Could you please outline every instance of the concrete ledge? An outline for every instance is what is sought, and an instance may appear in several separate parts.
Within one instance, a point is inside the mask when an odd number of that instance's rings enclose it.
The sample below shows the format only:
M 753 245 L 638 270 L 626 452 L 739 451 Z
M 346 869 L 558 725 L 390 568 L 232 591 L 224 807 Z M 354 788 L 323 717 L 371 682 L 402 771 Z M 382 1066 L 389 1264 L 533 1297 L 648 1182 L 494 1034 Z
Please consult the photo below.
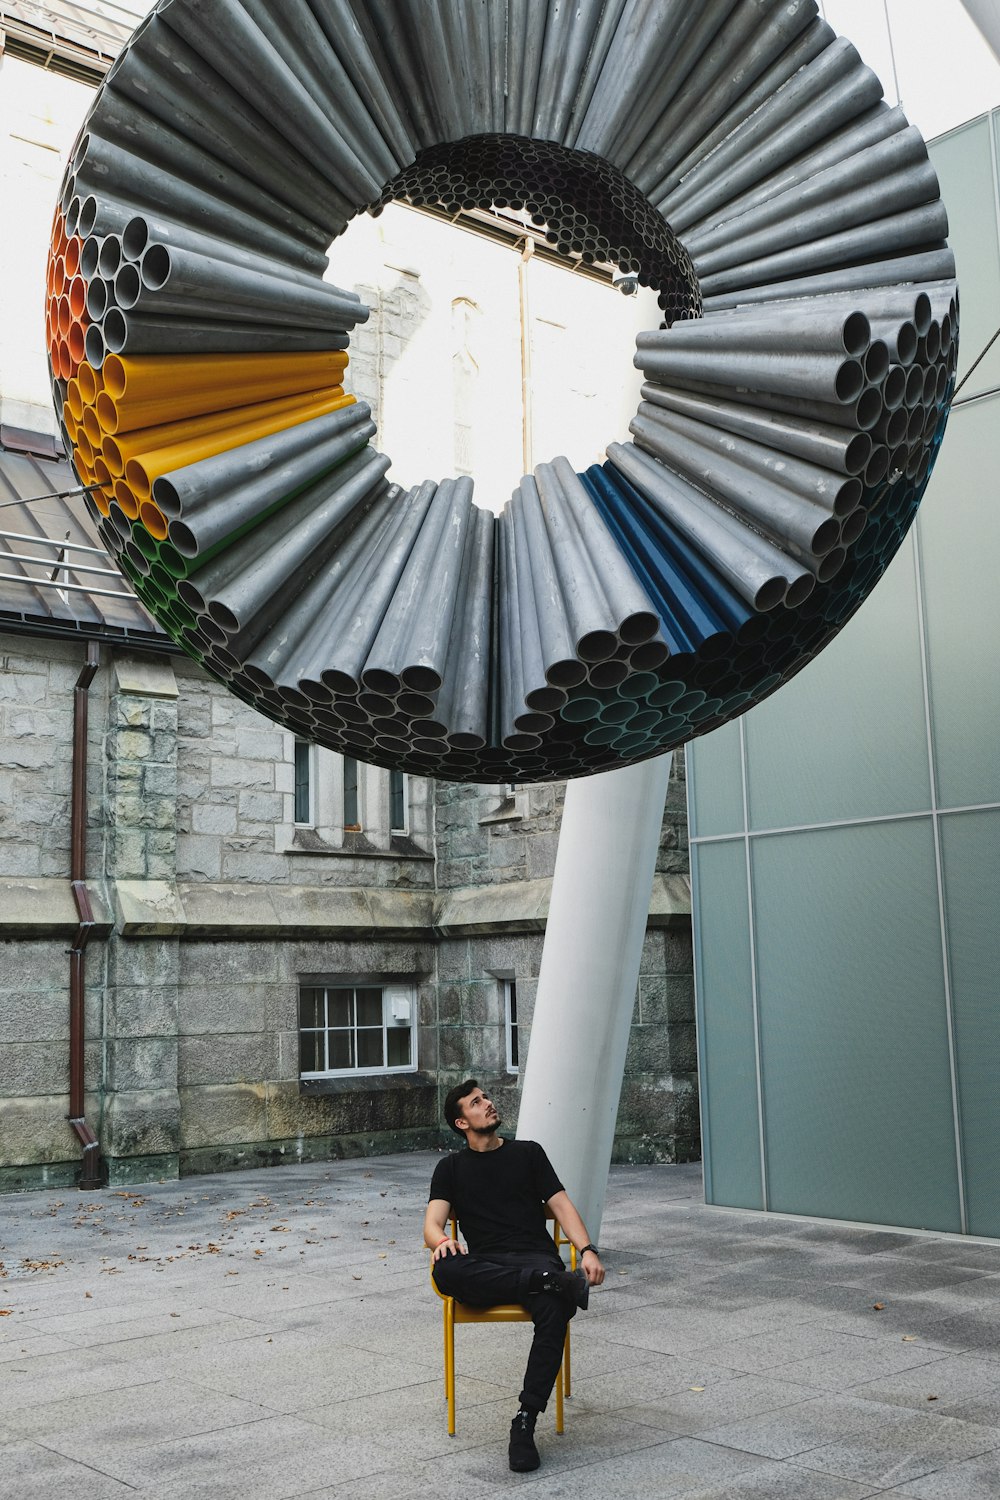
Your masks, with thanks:
M 433 928 L 433 897 L 431 892 L 421 892 L 284 885 L 255 886 L 250 884 L 182 883 L 177 888 L 185 916 L 183 936 L 194 938 L 250 936 L 260 940 L 268 938 L 379 938 L 425 935 Z
M 483 887 L 470 887 L 441 892 L 438 896 L 436 926 L 438 934 L 445 937 L 494 932 L 498 927 L 506 932 L 544 932 L 551 890 L 551 879 L 538 879 Z
M 71 936 L 76 930 L 79 920 L 68 878 L 0 877 L 0 938 L 43 938 L 53 936 Z M 105 937 L 112 929 L 111 915 L 100 889 L 94 884 L 88 884 L 96 923 L 92 936 Z
M 177 698 L 179 691 L 171 662 L 152 656 L 134 656 L 116 653 L 113 662 L 116 691 L 124 694 L 173 699 Z
M 129 936 L 174 936 L 185 929 L 186 917 L 176 887 L 169 881 L 123 881 L 119 880 L 113 886 L 116 922 L 121 934 Z
M 440 1128 L 428 1129 L 417 1128 L 356 1135 L 332 1135 L 206 1147 L 182 1150 L 179 1159 L 180 1177 L 248 1169 L 254 1167 L 293 1166 L 308 1162 L 322 1162 L 381 1156 L 398 1152 L 415 1152 L 441 1149 L 442 1135 Z

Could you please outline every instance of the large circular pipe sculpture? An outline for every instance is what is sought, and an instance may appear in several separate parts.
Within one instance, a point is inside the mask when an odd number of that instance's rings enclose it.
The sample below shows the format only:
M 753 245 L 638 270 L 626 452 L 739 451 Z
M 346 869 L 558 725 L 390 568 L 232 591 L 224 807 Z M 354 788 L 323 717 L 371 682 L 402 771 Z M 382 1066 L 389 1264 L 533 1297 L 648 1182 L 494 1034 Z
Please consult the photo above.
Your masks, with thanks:
M 108 74 L 75 145 L 57 210 L 48 273 L 47 323 L 56 407 L 104 541 L 164 629 L 235 694 L 303 737 L 366 760 L 454 780 L 551 779 L 585 774 L 657 755 L 740 714 L 804 666 L 852 615 L 888 565 L 912 519 L 943 436 L 957 360 L 957 302 L 946 217 L 924 143 L 850 45 L 819 19 L 815 0 L 549 0 L 161 0 Z M 391 485 L 369 410 L 344 387 L 350 333 L 368 314 L 358 297 L 323 280 L 327 247 L 357 213 L 396 201 L 464 208 L 523 207 L 561 253 L 618 265 L 658 291 L 664 323 L 639 336 L 636 363 L 646 377 L 631 437 L 582 475 L 558 455 L 523 479 L 499 518 L 476 506 L 467 478 Z

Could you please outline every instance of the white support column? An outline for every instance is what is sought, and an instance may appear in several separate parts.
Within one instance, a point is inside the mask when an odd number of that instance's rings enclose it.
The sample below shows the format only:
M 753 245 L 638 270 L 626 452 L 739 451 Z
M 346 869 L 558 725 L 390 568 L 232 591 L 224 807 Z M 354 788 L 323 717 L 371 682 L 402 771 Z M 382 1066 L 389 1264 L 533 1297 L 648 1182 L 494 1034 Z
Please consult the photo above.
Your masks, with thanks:
M 538 1140 L 545 1148 L 594 1239 L 598 1240 L 665 799 L 672 757 L 670 753 L 637 765 L 568 783 L 519 1112 L 518 1137 Z

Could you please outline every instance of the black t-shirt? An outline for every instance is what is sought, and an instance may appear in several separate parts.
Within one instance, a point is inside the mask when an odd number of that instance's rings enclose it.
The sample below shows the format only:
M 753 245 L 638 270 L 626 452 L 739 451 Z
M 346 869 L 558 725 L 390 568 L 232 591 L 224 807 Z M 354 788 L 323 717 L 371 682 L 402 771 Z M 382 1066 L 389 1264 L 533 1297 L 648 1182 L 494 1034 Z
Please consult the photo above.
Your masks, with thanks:
M 553 1241 L 546 1228 L 544 1204 L 563 1188 L 542 1147 L 537 1142 L 505 1139 L 500 1147 L 486 1152 L 476 1152 L 467 1147 L 442 1159 L 434 1169 L 429 1198 L 447 1201 L 458 1218 L 461 1231 L 473 1253 L 554 1253 Z

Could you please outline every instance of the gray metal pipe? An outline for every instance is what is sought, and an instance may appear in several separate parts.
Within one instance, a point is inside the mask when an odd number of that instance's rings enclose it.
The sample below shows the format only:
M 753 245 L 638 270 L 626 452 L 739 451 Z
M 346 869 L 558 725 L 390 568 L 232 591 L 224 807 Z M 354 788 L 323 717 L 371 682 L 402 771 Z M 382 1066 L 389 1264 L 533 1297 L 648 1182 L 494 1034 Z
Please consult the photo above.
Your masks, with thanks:
M 938 200 L 848 230 L 822 237 L 809 244 L 800 245 L 705 276 L 700 281 L 707 297 L 718 291 L 729 291 L 736 285 L 782 279 L 799 271 L 807 273 L 851 261 L 934 246 L 947 235 L 948 223 L 944 205 Z
M 872 336 L 869 320 L 861 311 L 843 306 L 829 308 L 810 303 L 806 306 L 781 307 L 754 314 L 739 312 L 722 319 L 679 321 L 668 329 L 642 332 L 636 337 L 639 352 L 663 350 L 712 351 L 718 353 L 756 352 L 833 354 L 860 360 L 867 352 Z
M 91 193 L 131 205 L 124 222 L 146 211 L 173 219 L 203 232 L 221 237 L 322 274 L 328 259 L 312 242 L 306 242 L 211 193 L 164 173 L 159 167 L 89 132 L 81 140 L 77 177 L 89 197 Z M 109 226 L 102 224 L 99 232 L 108 232 Z
M 459 572 L 472 510 L 472 481 L 465 478 L 440 483 L 369 652 L 362 675 L 365 683 L 379 691 L 397 692 L 402 686 L 418 691 L 434 693 L 440 688 L 459 584 Z
M 712 454 L 736 461 L 750 474 L 755 474 L 787 489 L 837 518 L 843 518 L 856 508 L 861 500 L 862 486 L 856 477 L 837 473 L 804 459 L 778 452 L 754 439 L 716 429 L 688 416 L 666 410 L 647 401 L 639 405 L 636 421 L 662 428 L 666 443 L 679 438 Z
M 651 181 L 661 182 L 681 156 L 716 124 L 817 16 L 816 0 L 791 0 L 787 3 L 758 0 L 728 10 L 724 25 L 719 27 L 712 44 L 702 50 L 694 67 L 654 125 L 643 137 L 630 137 L 628 175 L 644 189 Z
M 520 511 L 525 528 L 527 553 L 530 559 L 535 605 L 538 612 L 546 682 L 560 691 L 570 688 L 582 682 L 587 671 L 576 655 L 562 595 L 559 573 L 546 527 L 537 486 L 533 476 L 524 476 L 510 506 Z M 540 702 L 539 707 L 548 708 L 548 702 Z
M 660 185 L 660 191 L 666 196 L 706 157 L 710 154 L 792 78 L 822 54 L 836 38 L 832 29 L 818 17 L 811 21 L 793 42 L 733 104 L 726 112 L 686 153 L 683 158 L 672 165 Z M 662 213 L 662 203 L 658 207 Z
M 840 523 L 828 510 L 761 475 L 747 473 L 739 462 L 706 449 L 686 436 L 664 429 L 662 424 L 636 416 L 629 426 L 637 445 L 684 475 L 710 496 L 738 512 L 748 524 L 763 530 L 777 545 L 803 561 L 820 558 L 839 543 Z
M 317 277 L 315 273 L 299 269 L 223 239 L 193 230 L 186 226 L 147 214 L 133 216 L 121 233 L 123 257 L 130 262 L 140 263 L 147 250 L 158 245 L 203 255 L 282 280 L 286 284 L 303 286 L 314 290 L 330 284 Z
M 854 232 L 857 228 L 932 202 L 939 196 L 936 172 L 927 160 L 886 175 L 836 196 L 824 197 L 809 207 L 812 195 L 805 187 L 784 195 L 780 208 L 787 216 L 769 223 L 755 232 L 731 238 L 714 250 L 693 256 L 695 270 L 701 280 L 707 280 L 712 274 L 734 266 L 743 266 L 767 257 L 784 247 L 788 250 L 801 245 L 811 245 L 843 232 Z
M 806 183 L 816 175 L 907 128 L 906 118 L 899 106 L 891 108 L 882 102 L 862 114 L 860 118 L 842 127 L 829 138 L 792 162 L 786 163 L 751 187 L 733 196 L 720 196 L 729 189 L 725 176 L 718 185 L 719 200 L 705 216 L 688 224 L 683 241 L 690 252 L 704 247 L 715 223 L 722 220 L 728 221 L 753 213 L 798 185 Z
M 496 524 L 490 512 L 475 507 L 461 572 L 467 581 L 462 612 L 452 639 L 438 703 L 438 715 L 449 727 L 448 741 L 457 749 L 479 749 L 486 745 L 488 737 L 488 698 L 491 652 L 491 626 L 493 609 L 494 541 Z
M 311 324 L 318 328 L 344 332 L 367 320 L 370 311 L 355 294 L 319 281 L 310 287 L 174 245 L 149 244 L 137 268 L 128 262 L 119 273 L 115 285 L 116 300 L 123 311 L 157 315 L 175 313 L 184 316 L 210 315 L 222 321 L 286 324 L 297 328 Z
M 559 456 L 552 461 L 551 468 L 562 489 L 569 517 L 584 551 L 592 560 L 611 616 L 616 621 L 615 632 L 619 641 L 630 646 L 636 646 L 653 638 L 659 630 L 659 618 L 648 596 L 620 551 L 576 472 L 566 457 Z
M 181 36 L 154 13 L 140 44 L 133 41 L 128 50 L 128 66 L 115 70 L 109 86 L 211 154 L 221 155 L 230 167 L 326 229 L 329 237 L 345 209 L 344 199 L 266 118 L 244 100 Z
M 316 332 L 310 329 L 269 323 L 228 323 L 205 319 L 126 313 L 116 307 L 108 311 L 101 326 L 94 324 L 87 331 L 88 362 L 95 364 L 90 352 L 90 336 L 95 335 L 94 353 L 101 352 L 96 367 L 102 364 L 105 352 L 133 354 L 296 351 L 336 350 L 348 347 L 348 335 L 335 332 Z
M 817 225 L 817 232 L 828 233 L 927 201 L 938 194 L 937 178 L 929 164 L 922 135 L 909 126 L 824 169 L 815 170 L 753 208 L 734 215 L 728 207 L 713 212 L 711 225 L 695 235 L 685 235 L 685 245 L 694 260 L 709 270 L 716 269 L 716 258 L 723 250 L 734 255 L 740 250 L 740 258 L 766 253 L 773 242 L 773 231 L 784 226 L 785 235 L 801 233 L 799 226 Z
M 884 288 L 887 295 L 892 295 L 891 289 L 902 283 L 919 283 L 940 277 L 944 278 L 955 275 L 955 263 L 953 251 L 946 249 L 891 257 L 860 265 L 826 270 L 810 275 L 709 295 L 704 298 L 705 316 L 716 315 L 732 308 L 805 297 L 832 295 Z
M 871 460 L 873 444 L 871 436 L 863 431 L 851 431 L 848 425 L 839 426 L 777 413 L 723 399 L 688 393 L 647 382 L 641 388 L 642 401 L 700 421 L 718 429 L 756 440 L 775 450 L 805 459 L 829 470 L 850 476 L 860 475 Z
M 714 386 L 725 392 L 734 386 L 754 391 L 812 398 L 830 404 L 850 402 L 860 395 L 865 383 L 862 367 L 857 360 L 830 354 L 790 353 L 773 354 L 765 349 L 750 351 L 699 351 L 658 347 L 638 350 L 633 362 L 647 378 L 675 384 L 697 379 L 701 387 Z
M 660 515 L 664 516 L 757 611 L 766 612 L 786 603 L 791 589 L 796 588 L 796 602 L 802 602 L 815 583 L 808 571 L 657 460 L 631 444 L 614 444 L 607 449 L 609 461 L 620 471 Z
M 647 195 L 680 231 L 706 211 L 698 203 L 697 191 L 708 181 L 717 182 L 721 173 L 734 193 L 757 181 L 880 101 L 883 88 L 872 71 L 864 66 L 855 48 L 845 38 L 837 38 L 748 117 L 707 158 L 703 155 L 678 188 L 669 189 L 669 171 L 661 180 L 643 185 Z
M 403 167 L 413 161 L 420 142 L 406 108 L 406 100 L 386 83 L 390 73 L 377 32 L 365 8 L 360 6 L 355 14 L 349 0 L 309 0 L 310 8 L 325 33 L 331 49 L 352 81 L 364 108 Z
M 195 471 L 210 467 L 221 479 L 201 504 L 181 504 L 180 513 L 169 521 L 169 541 L 184 558 L 195 559 L 211 554 L 226 538 L 235 536 L 290 501 L 304 489 L 366 446 L 377 430 L 371 419 L 344 421 L 333 428 L 333 418 L 353 417 L 357 408 L 348 408 L 330 414 L 328 435 L 324 440 L 316 437 L 305 451 L 296 427 L 274 435 L 280 439 L 290 432 L 296 434 L 300 451 L 296 457 L 275 464 L 274 453 L 282 446 L 264 438 L 154 480 L 154 498 L 167 492 L 176 498 L 183 490 L 186 474 L 200 487 L 204 477 Z M 234 486 L 233 478 L 242 471 L 247 482 Z M 313 427 L 327 419 L 321 418 L 301 426 Z
M 166 0 L 158 12 L 254 110 L 260 110 L 356 211 L 377 198 L 382 185 L 359 160 L 324 112 L 284 61 L 270 39 L 237 0 L 199 0 L 195 8 L 181 0 Z M 272 17 L 272 27 L 279 23 Z
M 543 711 L 558 699 L 559 691 L 547 683 L 538 604 L 536 596 L 531 555 L 528 548 L 522 509 L 516 503 L 519 496 L 517 490 L 501 515 L 500 527 L 505 532 L 504 545 L 508 547 L 511 575 L 515 581 L 517 600 L 516 610 L 512 609 L 512 629 L 517 632 L 520 660 L 522 705 L 513 714 L 514 729 L 531 731 L 533 725 L 532 712 Z

